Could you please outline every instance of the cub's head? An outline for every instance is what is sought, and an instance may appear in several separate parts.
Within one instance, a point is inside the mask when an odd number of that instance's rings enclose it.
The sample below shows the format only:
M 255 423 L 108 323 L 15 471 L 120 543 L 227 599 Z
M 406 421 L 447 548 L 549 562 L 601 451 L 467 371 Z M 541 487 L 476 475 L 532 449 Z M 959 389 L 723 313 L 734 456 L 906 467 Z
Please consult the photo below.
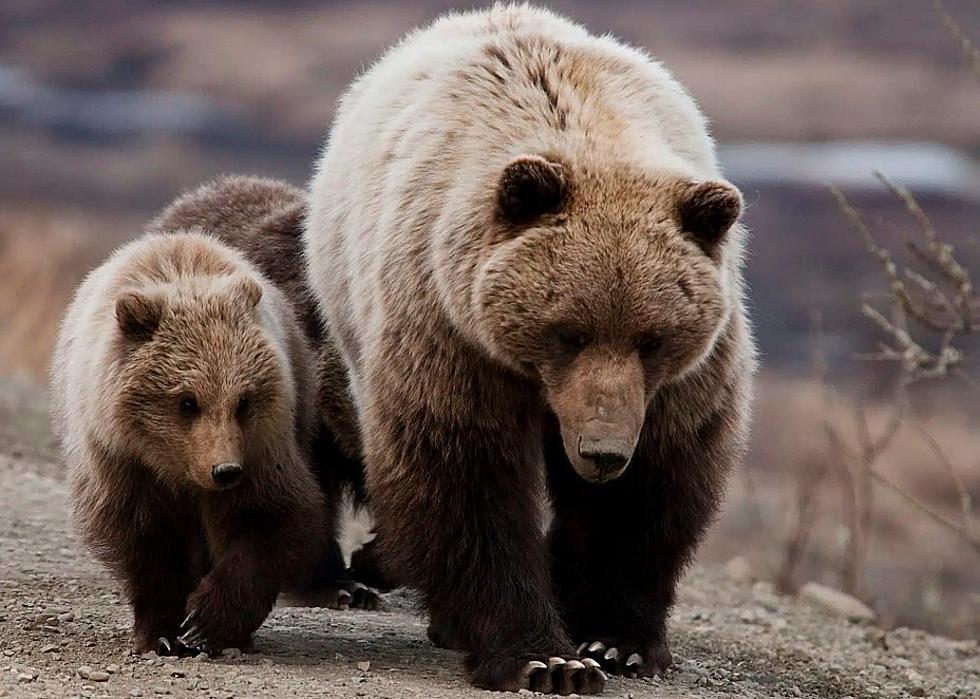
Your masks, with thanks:
M 576 471 L 588 481 L 601 482 L 616 478 L 626 470 L 639 438 L 649 403 L 658 388 L 685 376 L 709 353 L 730 312 L 724 258 L 726 240 L 742 209 L 741 195 L 726 181 L 693 181 L 668 172 L 643 172 L 628 166 L 573 169 L 557 160 L 527 155 L 509 163 L 498 178 L 494 222 L 477 275 L 473 309 L 481 338 L 491 353 L 514 368 L 539 379 L 550 407 L 559 419 L 565 451 Z
M 122 291 L 116 299 L 121 386 L 115 399 L 115 415 L 106 417 L 124 426 L 129 448 L 164 480 L 178 486 L 192 485 L 205 490 L 220 490 L 234 486 L 249 476 L 256 445 L 280 439 L 292 430 L 292 390 L 283 371 L 284 361 L 260 321 L 262 286 L 252 278 L 240 274 L 220 277 L 188 278 L 177 285 L 166 284 Z

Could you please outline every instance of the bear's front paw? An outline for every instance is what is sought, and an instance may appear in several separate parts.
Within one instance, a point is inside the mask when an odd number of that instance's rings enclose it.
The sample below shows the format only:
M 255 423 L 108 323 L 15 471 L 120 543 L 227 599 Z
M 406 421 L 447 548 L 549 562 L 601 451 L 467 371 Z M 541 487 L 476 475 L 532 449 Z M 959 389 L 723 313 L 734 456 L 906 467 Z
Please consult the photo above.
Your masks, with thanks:
M 577 652 L 584 659 L 591 659 L 599 663 L 602 669 L 610 673 L 630 677 L 644 677 L 656 675 L 663 675 L 672 663 L 672 657 L 666 642 L 644 645 L 633 642 L 609 639 L 582 642 L 578 647 Z
M 589 657 L 581 660 L 569 657 L 543 657 L 537 658 L 494 657 L 484 659 L 478 662 L 471 673 L 473 684 L 483 689 L 518 692 L 522 690 L 563 695 L 575 694 L 584 695 L 593 695 L 602 693 L 607 678 L 597 662 Z
M 375 589 L 356 581 L 342 580 L 328 585 L 320 594 L 324 600 L 323 606 L 338 610 L 357 609 L 375 611 L 384 608 L 380 593 Z
M 271 611 L 276 599 L 275 590 L 263 595 L 240 580 L 223 583 L 212 571 L 201 583 L 197 590 L 188 597 L 187 604 L 188 613 L 180 628 L 182 635 L 176 639 L 179 643 L 191 651 L 214 653 L 228 647 L 246 648 L 250 643 L 252 634 L 262 623 Z
M 135 649 L 138 654 L 150 652 L 154 652 L 161 656 L 181 656 L 191 654 L 197 652 L 195 649 L 186 647 L 178 641 L 175 634 L 167 635 L 155 632 L 147 632 L 137 636 L 135 644 Z

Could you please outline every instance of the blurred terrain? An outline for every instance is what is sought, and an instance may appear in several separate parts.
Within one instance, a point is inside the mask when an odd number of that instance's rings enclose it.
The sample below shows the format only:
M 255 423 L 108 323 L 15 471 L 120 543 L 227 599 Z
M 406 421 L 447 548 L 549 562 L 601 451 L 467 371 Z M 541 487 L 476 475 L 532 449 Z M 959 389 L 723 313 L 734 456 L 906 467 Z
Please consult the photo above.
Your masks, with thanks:
M 869 174 L 876 168 L 911 189 L 942 234 L 980 270 L 980 84 L 928 0 L 861 1 L 756 0 L 721 4 L 709 0 L 546 3 L 599 31 L 610 31 L 662 59 L 697 98 L 712 121 L 726 172 L 744 191 L 752 237 L 747 275 L 763 363 L 753 449 L 744 473 L 734 477 L 728 508 L 702 555 L 721 562 L 741 553 L 763 577 L 777 569 L 793 518 L 800 475 L 826 455 L 823 421 L 828 411 L 845 424 L 861 404 L 876 428 L 887 414 L 891 371 L 855 361 L 855 354 L 872 350 L 879 335 L 860 315 L 862 294 L 883 288 L 878 269 L 824 187 L 838 181 L 884 243 L 901 250 L 915 223 L 898 200 Z M 442 2 L 270 2 L 4 0 L 0 13 L 0 375 L 20 374 L 43 383 L 58 319 L 74 286 L 112 247 L 138 234 L 143 221 L 183 190 L 220 173 L 248 172 L 303 182 L 328 127 L 336 99 L 346 84 L 402 33 L 453 5 Z M 957 636 L 980 636 L 980 567 L 974 551 L 891 494 L 878 496 L 862 594 L 891 624 L 915 625 Z M 940 440 L 974 500 L 980 499 L 980 417 L 976 391 L 956 384 L 928 389 L 916 403 L 916 418 Z M 903 434 L 882 457 L 880 469 L 940 512 L 955 518 L 961 501 L 919 438 Z M 837 491 L 831 479 L 823 481 L 813 543 L 796 574 L 837 585 L 837 558 L 847 544 Z M 823 386 L 812 378 L 813 311 L 822 317 L 822 349 L 839 399 L 828 407 Z M 967 36 L 980 38 L 980 12 L 976 0 L 947 0 L 945 6 Z M 967 342 L 969 369 L 979 345 Z

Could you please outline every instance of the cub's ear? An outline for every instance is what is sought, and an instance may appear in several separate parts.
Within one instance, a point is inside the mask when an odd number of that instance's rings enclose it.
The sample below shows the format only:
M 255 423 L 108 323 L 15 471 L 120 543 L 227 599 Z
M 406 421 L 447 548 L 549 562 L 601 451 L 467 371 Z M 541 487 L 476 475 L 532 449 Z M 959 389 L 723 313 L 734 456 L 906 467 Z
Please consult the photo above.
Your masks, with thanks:
M 164 300 L 161 296 L 149 294 L 138 291 L 123 291 L 116 300 L 115 311 L 116 320 L 125 337 L 135 341 L 145 341 L 151 339 L 160 324 L 164 308 Z
M 682 191 L 677 204 L 677 216 L 682 231 L 688 234 L 707 252 L 712 252 L 721 241 L 740 215 L 742 210 L 742 198 L 740 192 L 733 186 L 725 182 L 717 181 L 707 181 L 688 184 Z
M 235 276 L 230 283 L 231 292 L 235 298 L 240 299 L 248 309 L 252 309 L 256 307 L 262 298 L 263 292 L 262 286 L 254 279 L 248 276 Z
M 536 155 L 527 155 L 519 157 L 508 164 L 504 169 L 498 181 L 497 196 L 497 214 L 500 219 L 509 223 L 526 223 L 542 215 L 559 211 L 566 202 L 569 187 L 567 169 L 561 164 Z

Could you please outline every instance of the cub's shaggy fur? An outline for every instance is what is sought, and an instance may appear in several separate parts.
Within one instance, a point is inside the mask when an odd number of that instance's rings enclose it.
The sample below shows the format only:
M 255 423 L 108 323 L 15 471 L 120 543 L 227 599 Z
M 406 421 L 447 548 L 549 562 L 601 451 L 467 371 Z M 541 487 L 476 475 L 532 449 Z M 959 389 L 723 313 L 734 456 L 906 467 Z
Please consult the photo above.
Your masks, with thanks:
M 704 120 L 690 96 L 658 62 L 608 37 L 599 37 L 542 9 L 501 5 L 486 11 L 447 17 L 410 35 L 353 84 L 343 99 L 312 184 L 306 236 L 310 281 L 348 368 L 362 437 L 367 483 L 385 557 L 398 577 L 422 590 L 435 640 L 468 650 L 467 666 L 478 687 L 598 693 L 607 671 L 644 675 L 661 672 L 670 662 L 665 625 L 679 577 L 716 510 L 727 475 L 746 445 L 754 354 L 743 303 L 741 197 L 721 176 Z M 546 489 L 555 512 L 548 536 L 540 534 Z
M 87 543 L 124 583 L 134 612 L 137 649 L 167 652 L 244 645 L 269 613 L 280 589 L 306 585 L 327 534 L 326 509 L 305 453 L 313 432 L 312 359 L 303 334 L 283 294 L 238 253 L 205 235 L 187 234 L 149 235 L 121 248 L 82 282 L 64 320 L 57 344 L 53 374 L 55 422 L 66 459 L 78 523 Z
M 346 571 L 337 539 L 337 506 L 345 489 L 351 493 L 357 506 L 366 506 L 357 422 L 349 391 L 346 367 L 322 319 L 307 281 L 302 246 L 303 221 L 306 214 L 307 193 L 285 182 L 250 176 L 225 176 L 203 185 L 179 197 L 150 224 L 150 230 L 162 231 L 199 228 L 239 251 L 281 290 L 292 307 L 316 356 L 316 429 L 312 461 L 328 507 L 331 537 L 329 549 L 310 591 L 318 594 L 347 578 L 386 590 L 394 586 L 384 575 L 377 560 L 374 542 L 354 552 L 350 571 Z M 350 581 L 346 585 L 352 597 L 350 604 L 356 607 L 378 605 L 377 596 Z

